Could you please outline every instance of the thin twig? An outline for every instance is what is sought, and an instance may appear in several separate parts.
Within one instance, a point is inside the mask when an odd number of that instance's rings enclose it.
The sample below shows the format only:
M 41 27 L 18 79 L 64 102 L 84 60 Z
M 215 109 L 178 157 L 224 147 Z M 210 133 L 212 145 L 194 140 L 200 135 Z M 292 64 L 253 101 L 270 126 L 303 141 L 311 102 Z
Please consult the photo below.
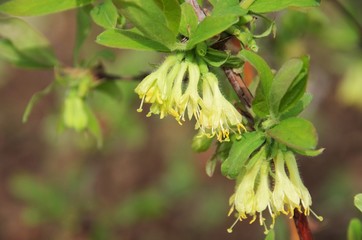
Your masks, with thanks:
M 198 17 L 199 22 L 201 22 L 206 16 L 206 14 L 204 12 L 201 8 L 197 1 L 198 0 L 186 0 L 187 3 L 191 4 L 191 5 L 196 13 Z

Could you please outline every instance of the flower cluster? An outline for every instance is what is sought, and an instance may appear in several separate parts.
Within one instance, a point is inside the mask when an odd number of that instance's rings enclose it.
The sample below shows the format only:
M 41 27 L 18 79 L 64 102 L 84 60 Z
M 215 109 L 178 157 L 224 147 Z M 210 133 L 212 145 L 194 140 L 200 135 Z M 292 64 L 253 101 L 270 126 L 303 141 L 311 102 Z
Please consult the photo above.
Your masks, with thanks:
M 308 190 L 304 185 L 300 177 L 295 157 L 292 152 L 279 150 L 277 154 L 273 160 L 267 160 L 264 147 L 259 152 L 254 155 L 250 162 L 253 166 L 248 166 L 236 188 L 235 194 L 231 196 L 230 200 L 231 208 L 229 214 L 230 216 L 235 209 L 237 212 L 237 218 L 233 225 L 228 230 L 230 233 L 236 223 L 252 216 L 250 223 L 254 222 L 259 214 L 259 221 L 260 225 L 264 226 L 267 234 L 268 228 L 265 223 L 265 219 L 262 212 L 266 211 L 270 214 L 272 221 L 270 228 L 273 228 L 276 217 L 281 214 L 289 215 L 292 219 L 295 210 L 302 212 L 307 216 L 312 212 L 320 221 L 323 217 L 316 216 L 313 212 L 310 208 L 312 202 L 310 194 Z M 271 186 L 271 182 L 274 182 L 274 187 Z
M 190 55 L 180 53 L 168 56 L 158 69 L 147 76 L 143 80 L 135 89 L 136 92 L 142 100 L 138 111 L 142 112 L 144 103 L 151 103 L 150 110 L 147 116 L 154 114 L 158 114 L 161 119 L 168 115 L 172 116 L 181 124 L 187 118 L 190 120 L 194 118 L 196 119 L 195 129 L 200 129 L 201 133 L 211 138 L 216 136 L 219 141 L 229 141 L 230 131 L 241 133 L 244 128 L 241 115 L 234 107 L 222 94 L 219 88 L 217 77 L 207 69 L 201 70 L 199 63 L 200 59 L 196 60 L 192 54 Z

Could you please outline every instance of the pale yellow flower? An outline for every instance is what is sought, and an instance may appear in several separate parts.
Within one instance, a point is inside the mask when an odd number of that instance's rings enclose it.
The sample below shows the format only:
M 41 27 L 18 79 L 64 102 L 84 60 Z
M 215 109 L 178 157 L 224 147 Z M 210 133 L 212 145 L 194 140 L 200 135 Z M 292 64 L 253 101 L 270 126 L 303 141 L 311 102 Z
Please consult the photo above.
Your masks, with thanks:
M 203 83 L 202 88 L 203 92 L 203 96 L 202 98 L 203 102 L 202 109 L 199 121 L 197 127 L 201 129 L 206 134 L 212 137 L 216 135 L 219 141 L 228 141 L 229 139 L 230 131 L 241 134 L 241 129 L 245 129 L 242 123 L 242 116 L 229 101 L 225 99 L 221 92 L 219 88 L 217 76 L 210 72 L 203 75 L 202 79 Z

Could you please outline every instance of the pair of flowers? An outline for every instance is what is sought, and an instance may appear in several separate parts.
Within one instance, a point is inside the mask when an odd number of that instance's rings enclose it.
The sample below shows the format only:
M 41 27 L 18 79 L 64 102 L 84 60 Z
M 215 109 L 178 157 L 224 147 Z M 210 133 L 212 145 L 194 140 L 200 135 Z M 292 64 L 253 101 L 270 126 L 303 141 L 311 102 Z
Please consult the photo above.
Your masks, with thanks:
M 194 117 L 196 120 L 195 129 L 200 129 L 202 133 L 211 138 L 216 135 L 220 142 L 229 140 L 230 131 L 241 133 L 241 129 L 245 129 L 242 123 L 242 116 L 234 107 L 222 94 L 219 88 L 217 76 L 209 71 L 207 66 L 200 57 L 191 53 L 178 53 L 167 57 L 157 70 L 148 75 L 135 89 L 136 92 L 142 100 L 138 111 L 142 112 L 144 103 L 151 103 L 150 110 L 147 116 L 154 114 L 160 115 L 161 119 L 168 115 L 173 116 L 181 125 L 186 117 L 190 120 Z
M 314 214 L 310 207 L 312 203 L 311 195 L 301 180 L 294 153 L 287 151 L 279 150 L 274 158 L 270 160 L 267 159 L 265 147 L 264 147 L 250 159 L 250 164 L 237 184 L 235 194 L 230 197 L 230 202 L 231 208 L 229 214 L 230 216 L 235 209 L 237 212 L 237 218 L 234 224 L 228 229 L 229 233 L 237 222 L 252 216 L 251 223 L 255 221 L 259 214 L 259 223 L 265 227 L 265 231 L 268 232 L 268 228 L 265 223 L 265 219 L 262 215 L 264 211 L 268 211 L 273 221 L 269 228 L 273 228 L 275 219 L 278 215 L 283 214 L 293 217 L 295 210 L 302 212 L 307 216 L 312 212 L 320 221 L 322 218 Z M 271 189 L 271 182 L 273 182 L 273 189 Z

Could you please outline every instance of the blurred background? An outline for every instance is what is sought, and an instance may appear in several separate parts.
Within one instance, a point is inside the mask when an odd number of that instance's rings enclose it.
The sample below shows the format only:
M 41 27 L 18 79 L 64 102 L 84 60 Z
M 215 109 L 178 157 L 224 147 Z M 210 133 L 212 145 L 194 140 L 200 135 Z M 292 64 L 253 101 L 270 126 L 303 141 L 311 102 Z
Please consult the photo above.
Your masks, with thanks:
M 192 153 L 191 145 L 194 132 L 192 123 L 180 127 L 176 121 L 167 118 L 161 121 L 155 116 L 147 118 L 145 113 L 136 113 L 140 101 L 133 91 L 138 81 L 126 80 L 114 82 L 121 94 L 119 98 L 113 98 L 101 93 L 90 94 L 89 103 L 100 123 L 104 141 L 102 148 L 98 148 L 92 137 L 70 131 L 58 131 L 61 94 L 55 91 L 43 98 L 34 108 L 27 123 L 23 124 L 21 120 L 26 106 L 32 95 L 54 81 L 54 72 L 21 69 L 0 61 L 0 239 L 12 240 L 59 239 L 120 239 L 124 240 L 193 239 L 263 239 L 263 229 L 256 224 L 239 223 L 232 234 L 225 232 L 235 219 L 227 217 L 229 196 L 233 193 L 234 183 L 221 176 L 219 169 L 211 179 L 205 173 L 205 163 L 211 157 L 213 149 L 201 154 Z M 319 222 L 311 216 L 310 223 L 315 239 L 341 240 L 346 238 L 347 225 L 352 217 L 362 218 L 361 214 L 353 205 L 353 196 L 362 191 L 362 23 L 360 12 L 362 2 L 358 0 L 346 0 L 341 3 L 334 0 L 322 1 L 321 8 L 304 11 L 285 11 L 271 17 L 277 22 L 277 35 L 275 39 L 271 37 L 259 41 L 260 55 L 265 56 L 272 67 L 278 69 L 286 59 L 307 54 L 311 56 L 311 66 L 309 90 L 315 96 L 312 104 L 303 115 L 316 125 L 319 133 L 319 146 L 327 149 L 323 154 L 314 158 L 299 157 L 299 163 L 303 178 L 313 197 L 313 210 L 324 217 L 325 221 Z M 74 10 L 58 14 L 25 19 L 47 37 L 64 66 L 71 66 L 76 26 L 76 15 Z M 112 61 L 107 60 L 106 71 L 129 79 L 146 73 L 162 60 L 162 56 L 156 53 L 112 50 L 116 55 Z M 294 239 L 290 235 L 291 224 L 289 218 L 279 217 L 276 227 L 276 239 Z M 103 48 L 93 42 L 100 29 L 95 26 L 81 54 L 84 58 L 92 52 Z

